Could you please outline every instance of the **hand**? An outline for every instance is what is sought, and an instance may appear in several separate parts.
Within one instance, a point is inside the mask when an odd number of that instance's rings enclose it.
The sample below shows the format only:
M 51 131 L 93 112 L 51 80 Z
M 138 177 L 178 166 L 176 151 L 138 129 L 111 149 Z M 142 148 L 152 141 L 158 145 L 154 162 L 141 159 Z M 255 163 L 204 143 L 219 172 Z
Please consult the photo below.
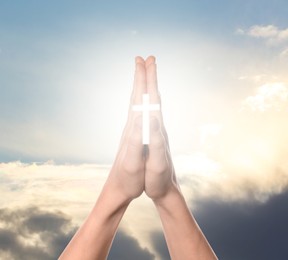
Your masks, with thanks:
M 146 89 L 146 74 L 145 61 L 140 57 L 136 57 L 135 62 L 136 70 L 135 68 L 134 84 L 130 102 L 130 106 L 127 123 L 123 132 L 118 153 L 117 155 L 108 179 L 105 186 L 112 185 L 113 192 L 117 191 L 129 201 L 141 195 L 144 190 L 144 182 L 145 158 L 143 155 L 142 132 L 142 116 L 141 112 L 132 111 L 132 105 L 138 104 L 142 104 L 142 96 Z
M 170 153 L 168 138 L 164 125 L 161 110 L 159 111 L 150 111 L 150 137 L 149 152 L 145 164 L 145 192 L 151 199 L 155 200 L 160 199 L 166 195 L 170 191 L 174 189 L 178 189 L 173 165 Z M 149 57 L 146 61 L 146 71 L 147 93 L 149 94 L 151 103 L 161 103 L 160 96 L 158 91 L 157 78 L 156 66 L 154 57 Z
M 142 134 L 142 112 L 132 111 L 132 106 L 142 104 L 142 95 L 147 92 L 150 97 L 150 102 L 157 104 L 161 103 L 157 85 L 157 78 L 155 58 L 151 56 L 145 61 L 140 57 L 136 57 L 136 67 L 133 91 L 131 97 L 128 120 L 121 139 L 119 151 L 106 184 L 113 184 L 113 190 L 125 195 L 127 200 L 131 200 L 141 195 L 144 189 L 148 197 L 154 200 L 158 199 L 164 196 L 171 190 L 177 186 L 174 170 L 169 148 L 168 139 L 163 122 L 161 111 L 150 111 L 150 142 L 146 154 L 143 153 Z
M 142 57 L 137 57 L 133 91 L 131 98 L 128 120 L 122 136 L 119 150 L 107 180 L 94 207 L 91 212 L 58 259 L 106 259 L 118 226 L 131 200 L 141 195 L 143 191 L 154 201 L 162 222 L 165 236 L 169 250 L 172 259 L 218 259 L 215 255 L 190 212 L 178 187 L 169 149 L 168 138 L 164 126 L 161 111 L 150 111 L 150 142 L 148 147 L 142 145 L 142 112 L 131 111 L 133 105 L 142 104 L 142 97 L 145 92 L 149 94 L 151 103 L 160 104 L 160 98 L 157 87 L 157 80 L 155 58 L 150 56 L 145 62 Z

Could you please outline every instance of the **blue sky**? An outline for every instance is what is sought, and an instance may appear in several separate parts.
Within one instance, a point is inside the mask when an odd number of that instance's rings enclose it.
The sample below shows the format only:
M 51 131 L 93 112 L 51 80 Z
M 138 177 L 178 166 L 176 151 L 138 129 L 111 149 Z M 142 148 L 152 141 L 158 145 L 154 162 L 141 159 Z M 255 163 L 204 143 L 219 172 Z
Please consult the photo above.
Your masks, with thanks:
M 266 26 L 273 23 L 280 30 L 286 27 L 285 1 L 187 1 L 123 1 L 119 2 L 95 1 L 75 1 L 47 2 L 31 1 L 14 3 L 2 2 L 0 23 L 1 37 L 0 46 L 1 86 L 1 123 L 6 134 L 2 138 L 20 143 L 13 148 L 3 144 L 0 148 L 3 160 L 45 161 L 50 159 L 64 161 L 86 161 L 111 162 L 113 157 L 125 118 L 125 111 L 132 81 L 134 56 L 139 55 L 147 56 L 153 54 L 157 56 L 159 67 L 159 81 L 162 86 L 164 104 L 174 96 L 184 101 L 176 105 L 176 109 L 189 109 L 193 118 L 200 117 L 200 113 L 192 114 L 211 102 L 207 97 L 207 91 L 212 97 L 221 93 L 232 106 L 240 101 L 234 97 L 243 97 L 249 93 L 251 86 L 245 85 L 236 80 L 240 74 L 250 71 L 261 63 L 259 70 L 269 69 L 262 61 L 267 58 L 271 61 L 271 67 L 275 67 L 275 53 L 279 52 L 279 46 L 267 47 L 261 40 L 236 33 L 239 28 L 247 30 L 254 25 Z M 43 137 L 62 147 L 61 155 L 55 154 L 45 141 Z M 122 113 L 116 113 L 111 110 L 103 115 L 103 107 L 116 105 Z M 187 154 L 188 150 L 175 141 L 175 150 Z M 214 108 L 219 118 L 227 109 Z M 209 115 L 202 114 L 203 124 L 210 120 Z M 70 151 L 79 149 L 88 151 L 82 155 Z M 29 138 L 30 128 L 36 129 L 40 130 Z M 170 103 L 166 107 L 169 115 L 173 113 L 172 109 Z M 105 142 L 101 143 L 102 150 L 94 148 L 104 138 Z M 66 151 L 64 147 L 68 142 L 70 146 Z M 177 90 L 170 83 L 177 84 Z M 30 151 L 27 146 L 36 148 Z M 172 135 L 174 130 L 170 122 Z M 82 137 L 82 144 L 77 144 Z M 26 135 L 27 144 L 23 140 Z M 219 103 L 223 103 L 220 97 Z
M 8 229 L 0 231 L 0 254 L 7 236 L 15 243 L 5 251 L 27 254 L 30 258 L 37 253 L 44 259 L 55 258 L 61 247 L 56 247 L 53 238 L 58 236 L 62 248 L 94 204 L 95 193 L 99 194 L 115 155 L 126 118 L 134 70 L 134 56 L 139 55 L 146 57 L 152 54 L 157 57 L 159 86 L 165 123 L 169 136 L 171 149 L 178 177 L 189 206 L 196 216 L 212 244 L 223 259 L 255 259 L 253 254 L 262 259 L 269 256 L 269 252 L 262 249 L 266 242 L 271 244 L 270 252 L 277 253 L 277 259 L 283 259 L 284 247 L 255 232 L 250 236 L 257 241 L 255 248 L 243 248 L 237 241 L 248 235 L 240 230 L 254 230 L 263 228 L 256 223 L 263 212 L 270 218 L 260 218 L 264 226 L 277 224 L 271 232 L 276 237 L 282 237 L 284 220 L 278 216 L 288 216 L 284 204 L 287 194 L 288 91 L 288 22 L 287 18 L 288 2 L 283 0 L 267 1 L 227 1 L 38 1 L 1 1 L 0 6 L 0 196 L 3 201 L 0 213 L 2 226 L 11 226 L 10 220 L 15 223 L 15 230 Z M 138 254 L 139 259 L 164 259 L 167 254 L 158 217 L 144 198 L 131 206 L 124 220 L 111 255 L 118 258 L 122 247 L 132 245 L 131 258 Z M 28 222 L 32 225 L 35 218 L 51 223 L 51 232 L 47 236 L 50 251 L 41 254 L 37 245 L 25 247 L 17 233 L 17 228 Z M 221 221 L 226 216 L 231 217 L 231 230 L 226 229 Z M 219 220 L 212 221 L 210 208 L 217 208 L 215 215 Z M 139 216 L 139 223 L 135 223 L 134 215 L 144 211 L 148 213 Z M 232 231 L 240 235 L 233 240 L 229 239 Z M 34 233 L 28 229 L 24 233 L 32 238 Z M 55 229 L 60 218 L 64 226 Z M 18 222 L 13 218 L 17 214 L 23 216 Z M 39 235 L 46 230 L 39 228 Z M 246 211 L 253 212 L 247 217 Z

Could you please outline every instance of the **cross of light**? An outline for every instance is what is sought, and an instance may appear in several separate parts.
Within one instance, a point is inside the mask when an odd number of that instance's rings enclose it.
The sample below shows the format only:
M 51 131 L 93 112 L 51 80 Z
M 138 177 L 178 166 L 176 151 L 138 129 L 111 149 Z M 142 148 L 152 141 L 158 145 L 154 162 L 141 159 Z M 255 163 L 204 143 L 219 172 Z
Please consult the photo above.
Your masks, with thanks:
M 149 94 L 143 94 L 142 98 L 143 104 L 141 105 L 134 105 L 132 108 L 133 111 L 142 111 L 142 142 L 144 145 L 149 144 L 150 138 L 150 127 L 149 112 L 152 111 L 156 111 L 160 110 L 160 104 L 150 104 L 149 101 Z

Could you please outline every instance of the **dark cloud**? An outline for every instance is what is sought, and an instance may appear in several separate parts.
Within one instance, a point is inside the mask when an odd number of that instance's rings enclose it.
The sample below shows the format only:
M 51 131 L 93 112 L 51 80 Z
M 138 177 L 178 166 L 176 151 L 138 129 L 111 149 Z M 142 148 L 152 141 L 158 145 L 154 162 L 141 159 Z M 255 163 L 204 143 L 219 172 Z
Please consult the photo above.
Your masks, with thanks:
M 0 240 L 0 259 L 29 260 L 56 260 L 69 242 L 78 228 L 72 224 L 70 218 L 66 215 L 60 212 L 50 212 L 34 207 L 25 209 L 10 210 L 8 209 L 0 209 Z M 111 249 L 109 257 L 110 260 L 125 260 L 129 259 L 148 260 L 155 259 L 154 255 L 146 249 L 141 248 L 137 240 L 123 231 L 119 230 L 116 236 Z M 32 242 L 31 238 L 34 238 L 37 237 L 37 242 Z M 28 241 L 31 243 L 24 243 Z
M 275 195 L 265 202 L 254 201 L 252 196 L 251 201 L 241 202 L 226 202 L 212 199 L 203 201 L 197 201 L 197 206 L 193 213 L 198 223 L 220 260 L 256 260 L 254 259 L 268 260 L 274 259 L 281 260 L 286 260 L 288 255 L 287 239 L 288 229 L 288 191 L 278 195 Z M 162 232 L 154 232 L 151 236 L 155 251 L 159 254 L 162 260 L 169 260 L 170 258 L 166 243 Z
M 228 260 L 253 260 L 257 259 L 266 260 L 274 259 L 281 260 L 287 259 L 288 253 L 287 241 L 288 227 L 288 192 L 271 197 L 266 203 L 255 202 L 252 200 L 248 202 L 227 202 L 210 200 L 198 202 L 197 209 L 194 213 L 196 219 L 219 258 L 219 259 Z
M 153 232 L 151 235 L 151 240 L 153 244 L 155 251 L 160 255 L 161 259 L 162 260 L 169 260 L 171 259 L 170 256 L 167 246 L 165 238 L 162 232 Z
M 129 259 L 146 260 L 150 260 L 155 259 L 155 256 L 146 249 L 142 249 L 136 239 L 128 235 L 124 232 L 120 230 L 119 230 L 116 235 L 109 255 L 108 260 L 125 260 Z
M 45 251 L 41 248 L 36 246 L 30 246 L 24 245 L 22 241 L 19 238 L 19 234 L 15 232 L 5 229 L 1 229 L 0 232 L 0 255 L 1 259 L 13 259 L 18 260 L 22 259 L 25 260 L 32 259 L 30 260 L 42 259 L 46 260 L 51 259 L 55 259 L 49 253 Z
M 63 250 L 72 237 L 76 230 L 76 227 L 72 225 L 70 219 L 61 212 L 48 212 L 35 207 L 25 209 L 20 209 L 12 211 L 7 209 L 0 209 L 0 221 L 2 228 L 0 231 L 0 259 L 31 260 L 48 260 L 57 259 L 57 258 Z M 38 236 L 37 242 L 32 242 L 31 238 Z
M 56 232 L 66 227 L 70 222 L 63 214 L 59 213 L 58 214 L 45 212 L 37 212 L 37 213 L 30 216 L 24 223 L 25 226 L 32 232 L 46 232 L 44 231 L 51 232 Z

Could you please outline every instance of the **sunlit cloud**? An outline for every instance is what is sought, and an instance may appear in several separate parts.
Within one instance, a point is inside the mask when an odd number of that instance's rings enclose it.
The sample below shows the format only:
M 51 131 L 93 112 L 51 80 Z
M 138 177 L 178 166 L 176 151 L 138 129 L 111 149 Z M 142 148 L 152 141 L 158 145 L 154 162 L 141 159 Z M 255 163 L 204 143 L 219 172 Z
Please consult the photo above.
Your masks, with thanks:
M 270 197 L 283 192 L 288 188 L 288 166 L 286 158 L 288 151 L 286 144 L 288 141 L 288 125 L 287 121 L 288 105 L 288 89 L 286 84 L 281 82 L 263 84 L 256 89 L 255 94 L 247 97 L 242 102 L 238 113 L 228 121 L 220 125 L 210 124 L 199 128 L 205 137 L 199 150 L 192 153 L 174 157 L 175 168 L 180 180 L 184 194 L 193 201 L 202 198 L 217 198 L 224 201 L 255 201 L 261 203 L 267 201 Z
M 2 207 L 13 208 L 17 208 L 21 206 L 35 206 L 47 209 L 54 209 L 60 207 L 66 212 L 74 216 L 74 221 L 79 224 L 89 211 L 101 189 L 104 182 L 109 171 L 109 166 L 85 165 L 56 165 L 52 162 L 42 163 L 31 163 L 27 164 L 19 162 L 11 162 L 9 163 L 0 163 L 0 169 L 1 173 L 0 180 L 3 185 L 1 185 L 1 196 L 0 201 Z M 76 201 L 83 201 L 75 208 Z
M 271 196 L 285 191 L 288 186 L 288 167 L 282 157 L 285 150 L 281 151 L 281 155 L 277 158 L 275 147 L 264 139 L 254 140 L 249 139 L 241 147 L 238 141 L 234 143 L 234 149 L 229 146 L 229 151 L 220 151 L 221 155 L 217 158 L 196 154 L 187 155 L 175 160 L 175 166 L 183 192 L 187 199 L 200 201 L 204 198 L 209 199 L 216 198 L 225 201 L 253 201 L 264 202 Z M 235 137 L 237 138 L 238 133 L 235 133 Z M 223 143 L 223 147 L 228 144 Z M 182 167 L 177 167 L 179 163 Z
M 193 154 L 179 155 L 174 158 L 175 169 L 178 177 L 181 180 L 183 177 L 184 179 L 188 176 L 195 176 L 196 179 L 198 177 L 203 178 L 213 178 L 220 173 L 221 168 L 219 162 L 216 161 L 211 158 L 209 158 L 205 153 L 199 152 L 197 152 Z M 185 184 L 185 182 L 182 183 Z
M 16 253 L 23 252 L 27 255 L 35 254 L 56 255 L 69 240 L 75 231 L 75 227 L 81 224 L 91 209 L 100 192 L 111 167 L 87 164 L 79 165 L 57 165 L 52 162 L 42 163 L 31 163 L 11 162 L 0 164 L 1 178 L 1 192 L 2 220 L 5 213 L 7 221 L 0 223 L 3 232 L 0 234 L 0 240 L 5 238 L 1 235 L 10 237 L 16 246 Z M 253 124 L 248 119 L 240 123 L 231 122 L 231 124 L 211 132 L 219 143 L 213 143 L 212 149 L 184 155 L 173 158 L 177 175 L 184 195 L 191 204 L 192 210 L 197 213 L 199 201 L 206 200 L 218 200 L 226 202 L 253 201 L 262 203 L 272 196 L 283 192 L 288 186 L 288 166 L 286 160 L 287 148 L 279 146 L 273 132 L 269 134 L 258 134 L 259 125 Z M 160 253 L 156 251 L 152 233 L 162 233 L 159 217 L 151 201 L 144 195 L 130 205 L 121 223 L 120 237 L 128 240 L 136 246 L 139 254 L 156 256 Z M 45 233 L 43 223 L 58 227 L 57 236 L 51 230 Z M 276 136 L 282 140 L 288 133 L 284 131 Z M 56 239 L 58 235 L 62 242 L 56 246 Z M 15 229 L 22 226 L 20 236 Z M 14 227 L 8 232 L 9 225 L 14 223 Z M 11 245 L 4 250 L 11 250 L 15 248 Z M 207 138 L 207 144 L 216 140 Z M 14 214 L 18 216 L 17 223 L 13 219 Z M 14 253 L 9 251 L 8 259 Z M 40 249 L 45 246 L 49 246 L 44 250 Z M 248 129 L 242 127 L 248 124 Z M 25 244 L 23 237 L 27 237 Z M 249 130 L 257 128 L 254 132 Z M 121 248 L 125 245 L 118 244 Z
M 288 111 L 288 88 L 286 84 L 281 82 L 277 82 L 279 83 L 268 83 L 263 85 L 258 88 L 255 95 L 247 97 L 242 104 L 242 110 L 249 109 L 252 111 L 259 111 L 261 112 L 274 110 L 275 111 Z
M 14 226 L 23 225 L 22 222 L 30 216 L 25 216 L 26 212 L 46 211 L 44 215 L 49 217 L 50 212 L 54 212 L 59 219 L 70 225 L 67 231 L 67 241 L 72 235 L 72 227 L 80 226 L 89 213 L 98 197 L 110 170 L 110 166 L 87 164 L 74 165 L 70 164 L 64 165 L 58 165 L 50 161 L 43 163 L 26 163 L 18 162 L 0 163 L 0 170 L 1 174 L 0 179 L 0 191 L 1 195 L 0 202 L 3 214 L 14 215 L 19 214 L 23 215 L 23 221 L 19 218 Z M 151 201 L 144 194 L 130 205 L 121 223 L 120 228 L 124 234 L 120 233 L 120 237 L 126 236 L 125 234 L 129 234 L 135 241 L 130 241 L 138 245 L 140 250 L 147 248 L 153 253 L 153 246 L 150 237 L 153 230 L 161 230 L 161 223 L 156 211 Z M 27 234 L 31 248 L 39 251 L 44 246 L 43 242 L 38 236 L 42 231 L 31 233 L 28 229 Z M 0 228 L 6 228 L 11 221 L 6 224 L 0 221 Z M 13 233 L 13 239 L 22 240 L 22 238 Z M 30 222 L 37 223 L 37 219 L 33 218 Z M 19 244 L 19 253 L 24 245 Z M 116 251 L 119 249 L 113 249 L 112 256 Z M 1 231 L 0 233 L 0 249 L 1 247 Z M 36 248 L 35 243 L 39 244 Z M 46 252 L 48 255 L 52 252 Z

